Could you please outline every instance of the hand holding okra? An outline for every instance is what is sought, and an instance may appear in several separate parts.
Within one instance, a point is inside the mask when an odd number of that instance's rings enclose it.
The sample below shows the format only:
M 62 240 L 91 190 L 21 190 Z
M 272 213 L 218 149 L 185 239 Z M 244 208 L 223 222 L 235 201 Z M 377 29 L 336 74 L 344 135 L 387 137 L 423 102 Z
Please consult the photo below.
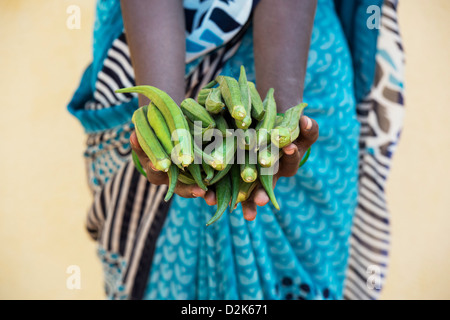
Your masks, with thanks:
M 145 175 L 151 183 L 158 185 L 167 184 L 166 202 L 175 193 L 183 197 L 203 197 L 209 205 L 217 205 L 217 211 L 206 225 L 217 222 L 228 207 L 231 211 L 241 202 L 245 220 L 255 219 L 257 206 L 264 206 L 270 201 L 276 209 L 279 209 L 273 190 L 279 177 L 289 177 L 295 175 L 299 167 L 307 158 L 311 146 L 318 138 L 318 124 L 313 120 L 301 114 L 306 104 L 302 103 L 289 109 L 283 115 L 277 115 L 277 109 L 274 97 L 274 90 L 270 88 L 263 102 L 252 82 L 247 81 L 245 70 L 242 66 L 239 80 L 230 77 L 220 76 L 200 90 L 196 100 L 186 98 L 179 106 L 164 92 L 151 86 L 143 86 L 121 89 L 117 92 L 135 92 L 143 94 L 151 100 L 150 104 L 137 109 L 132 119 L 136 130 L 130 138 L 133 151 L 133 159 L 137 168 Z

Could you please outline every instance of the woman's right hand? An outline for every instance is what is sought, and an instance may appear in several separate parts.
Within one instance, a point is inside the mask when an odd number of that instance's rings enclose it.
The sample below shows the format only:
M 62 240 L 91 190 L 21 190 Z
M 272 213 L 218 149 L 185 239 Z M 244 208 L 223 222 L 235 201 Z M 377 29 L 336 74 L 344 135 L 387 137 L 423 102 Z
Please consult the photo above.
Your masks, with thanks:
M 130 137 L 130 143 L 132 148 L 137 155 L 141 164 L 147 175 L 147 178 L 149 182 L 155 185 L 168 185 L 169 183 L 168 174 L 164 172 L 157 170 L 153 165 L 148 157 L 143 150 L 139 144 L 135 131 L 134 130 Z M 178 195 L 185 198 L 195 198 L 200 197 L 204 198 L 208 205 L 215 205 L 216 203 L 215 193 L 212 191 L 208 191 L 206 192 L 197 185 L 187 185 L 182 183 L 178 181 L 174 192 Z

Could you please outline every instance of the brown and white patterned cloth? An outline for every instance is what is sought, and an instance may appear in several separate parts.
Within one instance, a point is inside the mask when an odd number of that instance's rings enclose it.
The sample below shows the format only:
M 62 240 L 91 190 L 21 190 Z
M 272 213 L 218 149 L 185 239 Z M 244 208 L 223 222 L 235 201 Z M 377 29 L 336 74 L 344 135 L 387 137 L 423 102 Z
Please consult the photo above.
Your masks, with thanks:
M 404 115 L 404 71 L 405 59 L 397 16 L 397 0 L 385 0 L 382 10 L 381 22 L 377 45 L 375 79 L 369 94 L 357 107 L 358 119 L 361 123 L 360 140 L 359 190 L 358 203 L 353 224 L 351 240 L 349 264 L 344 295 L 346 299 L 377 299 L 385 282 L 388 268 L 390 244 L 390 215 L 386 201 L 385 188 L 388 177 L 393 155 L 398 144 L 403 125 Z

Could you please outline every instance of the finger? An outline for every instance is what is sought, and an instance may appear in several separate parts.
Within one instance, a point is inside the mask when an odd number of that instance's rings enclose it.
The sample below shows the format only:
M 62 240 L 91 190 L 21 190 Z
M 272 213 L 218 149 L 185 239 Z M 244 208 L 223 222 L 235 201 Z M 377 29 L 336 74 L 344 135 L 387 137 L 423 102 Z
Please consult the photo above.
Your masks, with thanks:
M 293 176 L 297 173 L 299 166 L 301 160 L 305 153 L 312 144 L 317 140 L 319 133 L 318 125 L 316 121 L 306 116 L 302 116 L 300 119 L 300 135 L 294 142 L 283 148 L 284 155 L 280 161 L 280 168 L 279 172 L 281 176 L 289 177 Z
M 244 219 L 248 221 L 253 221 L 255 218 L 257 213 L 256 206 L 255 202 L 254 202 L 250 200 L 247 200 L 241 203 L 243 212 Z
M 315 143 L 319 135 L 319 128 L 317 122 L 313 119 L 303 115 L 300 119 L 300 134 L 298 138 L 293 142 L 297 147 L 302 157 L 308 148 L 314 143 Z
M 204 198 L 206 203 L 211 206 L 216 205 L 217 203 L 215 192 L 211 190 L 208 190 L 205 195 Z
M 147 175 L 147 178 L 150 183 L 157 185 L 167 184 L 169 183 L 168 174 L 164 172 L 160 171 L 156 169 L 148 158 L 147 158 L 140 162 Z
M 296 144 L 292 143 L 287 146 L 283 148 L 284 155 L 280 160 L 280 166 L 279 170 L 283 172 L 280 173 L 284 176 L 289 177 L 293 176 L 297 173 L 301 159 L 301 157 L 300 153 Z
M 141 164 L 147 175 L 148 180 L 153 184 L 157 185 L 168 184 L 168 175 L 165 173 L 156 169 L 150 160 L 141 147 L 137 139 L 135 131 L 134 130 L 130 136 L 130 145 L 137 155 Z
M 141 147 L 138 141 L 137 136 L 135 131 L 133 131 L 130 136 L 130 142 L 131 148 L 135 151 L 138 156 L 140 160 L 147 157 L 145 153 Z
M 258 186 L 258 187 L 254 189 L 248 200 L 252 201 L 258 206 L 264 206 L 269 202 L 269 198 L 267 195 L 267 194 L 264 189 L 260 186 Z
M 178 181 L 176 186 L 174 192 L 175 193 L 180 196 L 186 198 L 191 198 L 204 197 L 206 193 L 205 191 L 195 184 L 191 185 L 187 185 L 182 183 Z

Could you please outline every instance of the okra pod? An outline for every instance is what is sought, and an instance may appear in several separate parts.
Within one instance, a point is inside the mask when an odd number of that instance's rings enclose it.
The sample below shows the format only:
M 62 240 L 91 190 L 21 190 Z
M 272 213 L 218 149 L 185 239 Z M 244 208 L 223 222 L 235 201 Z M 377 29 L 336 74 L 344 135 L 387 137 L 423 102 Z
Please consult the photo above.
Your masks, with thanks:
M 205 178 L 204 176 L 203 180 L 207 186 L 210 182 L 213 178 L 215 173 L 215 170 L 203 160 L 202 163 L 202 167 L 205 173 Z
M 207 85 L 205 85 L 202 89 L 202 90 L 204 89 L 208 89 L 213 88 L 217 85 L 217 81 L 215 80 L 210 81 Z
M 257 179 L 256 181 L 248 183 L 249 182 L 241 181 L 239 188 L 238 196 L 237 199 L 237 203 L 240 203 L 245 201 L 249 198 L 251 194 L 258 184 L 258 183 Z
M 280 114 L 277 114 L 275 122 L 274 127 L 281 125 L 281 121 L 282 122 L 284 118 L 284 114 L 278 113 Z
M 242 119 L 236 119 L 236 126 L 240 129 L 246 129 L 250 126 L 252 122 L 251 113 L 251 97 L 245 70 L 246 69 L 241 65 L 240 74 L 238 81 L 240 91 L 241 101 L 244 108 L 246 112 L 246 116 Z
M 232 145 L 228 144 L 227 146 L 227 139 L 224 139 L 221 145 L 215 148 L 211 154 L 211 155 L 214 159 L 214 160 L 213 164 L 211 164 L 215 169 L 220 171 L 224 169 L 226 165 L 233 162 L 237 147 L 236 138 L 233 141 Z
M 178 177 L 178 181 L 179 181 L 184 184 L 188 185 L 192 185 L 197 183 L 196 182 L 194 179 L 189 173 L 185 172 L 180 172 Z
M 308 105 L 305 103 L 301 103 L 287 110 L 284 115 L 283 119 L 279 125 L 275 127 L 271 135 L 271 140 L 277 147 L 282 148 L 286 146 L 295 140 L 299 135 L 300 131 L 300 127 L 299 123 L 301 115 L 304 109 Z
M 264 117 L 265 111 L 263 103 L 254 83 L 249 81 L 248 86 L 250 91 L 251 103 L 251 116 L 258 121 L 261 121 Z
M 212 90 L 207 97 L 204 104 L 207 111 L 213 114 L 217 114 L 221 112 L 225 106 L 225 104 L 222 98 L 220 89 L 218 88 L 213 88 Z
M 141 147 L 157 170 L 167 172 L 171 164 L 171 161 L 164 149 L 161 145 L 158 139 L 153 130 L 148 122 L 146 114 L 147 114 L 147 105 L 136 110 L 133 115 L 132 120 L 135 126 L 136 135 L 139 143 Z
M 217 172 L 217 173 L 214 177 L 210 182 L 210 185 L 214 185 L 215 184 L 219 181 L 224 177 L 226 176 L 226 175 L 230 170 L 233 165 L 234 164 L 229 164 L 222 170 Z
M 250 158 L 248 153 L 246 153 L 245 156 L 245 163 L 241 164 L 240 165 L 240 173 L 242 180 L 248 183 L 252 182 L 256 180 L 258 175 L 257 171 L 256 164 L 254 164 L 250 163 Z
M 179 168 L 174 164 L 172 164 L 169 169 L 168 173 L 169 183 L 167 192 L 165 198 L 163 199 L 167 202 L 170 200 L 173 195 L 178 179 L 179 173 Z
M 274 97 L 274 89 L 270 88 L 267 93 L 266 97 L 264 101 L 265 110 L 265 114 L 263 120 L 259 122 L 256 128 L 257 132 L 257 150 L 267 144 L 270 138 L 270 132 L 274 126 L 275 120 L 276 120 L 277 110 L 276 103 Z
M 168 155 L 171 155 L 172 150 L 174 146 L 173 142 L 171 138 L 171 134 L 169 129 L 162 114 L 159 110 L 154 103 L 150 102 L 148 106 L 147 118 L 151 126 L 155 133 L 165 150 Z
M 309 147 L 307 151 L 303 157 L 299 165 L 299 168 L 303 166 L 307 161 L 309 158 L 311 150 L 311 147 Z
M 214 120 L 207 110 L 193 99 L 191 98 L 187 98 L 181 102 L 180 106 L 187 118 L 194 123 L 197 121 L 201 121 L 202 125 L 202 128 L 214 128 L 216 125 Z
M 241 97 L 239 85 L 236 79 L 226 76 L 218 76 L 216 79 L 219 84 L 220 92 L 221 90 L 222 97 L 231 115 L 234 119 L 241 120 L 245 118 L 247 114 L 242 102 Z
M 230 129 L 228 124 L 222 114 L 218 114 L 214 116 L 214 118 L 216 125 L 216 129 L 217 129 L 221 132 L 223 137 L 227 137 L 231 135 L 232 135 L 232 133 L 231 131 L 227 131 L 227 129 Z
M 271 174 L 265 175 L 261 174 L 261 167 L 257 164 L 259 176 L 259 180 L 261 184 L 265 190 L 270 200 L 276 209 L 279 210 L 280 208 L 275 196 L 273 186 L 273 174 Z
M 189 132 L 189 127 L 185 119 L 182 111 L 171 97 L 165 92 L 153 86 L 136 86 L 133 87 L 116 90 L 117 93 L 136 93 L 143 94 L 153 102 L 163 115 L 171 134 L 176 134 L 176 140 L 174 145 L 179 145 L 178 149 L 180 162 L 185 167 L 194 161 L 194 157 L 192 143 L 192 137 Z M 168 170 L 167 166 L 166 170 Z
M 240 167 L 237 165 L 233 165 L 230 170 L 230 174 L 232 190 L 232 196 L 230 206 L 230 212 L 232 212 L 236 206 L 238 197 L 240 184 L 241 182 L 240 171 Z
M 268 147 L 258 152 L 258 162 L 262 167 L 267 168 L 268 168 L 274 165 L 276 161 L 280 159 L 283 154 L 283 150 L 282 149 L 278 149 L 278 153 L 274 152 L 271 152 L 271 150 L 269 150 L 269 145 Z
M 208 221 L 206 225 L 209 226 L 219 220 L 225 211 L 229 204 L 231 199 L 231 184 L 229 175 L 225 175 L 225 177 L 217 182 L 215 190 L 216 195 L 217 199 L 217 209 L 215 213 L 212 218 Z
M 196 183 L 200 188 L 206 191 L 208 190 L 207 186 L 204 184 L 203 179 L 201 173 L 200 165 L 198 164 L 193 163 L 187 167 L 189 172 L 190 172 Z
M 200 90 L 197 96 L 197 102 L 203 106 L 205 106 L 206 100 L 208 96 L 212 90 L 211 88 L 205 88 Z
M 135 151 L 133 149 L 132 152 L 132 159 L 135 166 L 138 172 L 147 178 L 147 175 L 144 169 L 143 169 L 138 157 Z

